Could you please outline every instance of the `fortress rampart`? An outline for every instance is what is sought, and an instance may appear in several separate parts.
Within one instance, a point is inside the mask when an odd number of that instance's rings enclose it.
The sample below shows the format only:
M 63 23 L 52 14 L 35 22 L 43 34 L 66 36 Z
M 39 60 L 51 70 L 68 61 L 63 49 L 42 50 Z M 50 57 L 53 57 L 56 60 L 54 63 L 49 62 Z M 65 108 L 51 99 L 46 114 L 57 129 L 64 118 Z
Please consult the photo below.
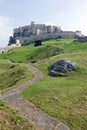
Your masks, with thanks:
M 56 33 L 42 34 L 34 36 L 26 37 L 15 37 L 20 40 L 20 42 L 22 45 L 28 43 L 39 40 L 43 40 L 57 38 L 61 38 L 59 37 L 65 38 L 69 38 L 76 37 L 77 36 L 75 32 L 58 32 L 60 33 Z
M 71 31 L 62 31 L 60 26 L 53 26 L 42 24 L 36 24 L 33 22 L 31 22 L 31 25 L 23 26 L 24 27 L 15 28 L 13 32 L 13 36 L 11 36 L 9 40 L 9 44 L 7 45 L 16 44 L 16 41 L 20 40 L 19 41 L 21 45 L 23 45 L 28 43 L 31 42 L 38 40 L 44 40 L 54 38 L 60 38 L 58 37 L 66 38 L 70 38 L 77 37 L 82 35 L 80 31 L 73 32 Z

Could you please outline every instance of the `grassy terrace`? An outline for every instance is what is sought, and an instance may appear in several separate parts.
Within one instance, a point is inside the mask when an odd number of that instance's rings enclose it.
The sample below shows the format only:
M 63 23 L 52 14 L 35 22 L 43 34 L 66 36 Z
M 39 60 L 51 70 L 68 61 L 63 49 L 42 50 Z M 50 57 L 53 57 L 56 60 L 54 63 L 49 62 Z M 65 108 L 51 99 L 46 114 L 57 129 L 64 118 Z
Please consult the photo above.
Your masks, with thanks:
M 55 39 L 51 40 L 43 41 L 43 46 L 39 47 L 34 47 L 32 43 L 27 46 L 16 48 L 12 50 L 5 54 L 0 55 L 0 59 L 9 59 L 18 64 L 19 62 L 24 63 L 28 63 L 32 60 L 36 60 L 40 61 L 32 65 L 34 65 L 44 73 L 45 77 L 41 80 L 34 84 L 23 92 L 22 95 L 30 101 L 34 103 L 35 105 L 43 110 L 50 115 L 54 117 L 68 125 L 71 129 L 72 130 L 87 130 L 87 42 L 81 43 L 77 42 L 73 42 L 74 39 L 62 39 L 56 40 Z M 48 76 L 48 71 L 47 67 L 53 63 L 54 62 L 60 60 L 60 59 L 64 59 L 69 60 L 78 64 L 77 70 L 74 72 L 68 72 L 66 77 L 58 77 L 56 78 Z

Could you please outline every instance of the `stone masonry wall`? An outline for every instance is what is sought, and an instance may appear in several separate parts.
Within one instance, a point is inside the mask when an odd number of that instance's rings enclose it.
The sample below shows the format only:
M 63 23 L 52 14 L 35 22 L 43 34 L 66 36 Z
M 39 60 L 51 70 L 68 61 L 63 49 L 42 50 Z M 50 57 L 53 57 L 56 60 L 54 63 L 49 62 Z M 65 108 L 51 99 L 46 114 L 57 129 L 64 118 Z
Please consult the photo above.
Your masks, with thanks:
M 76 37 L 81 35 L 81 32 L 79 31 L 75 32 L 67 31 L 62 31 L 60 26 L 52 26 L 48 25 L 48 26 L 44 24 L 36 24 L 33 22 L 31 22 L 31 25 L 29 25 L 17 28 L 14 29 L 13 36 L 11 37 L 10 38 L 8 46 L 9 45 L 13 44 L 11 42 L 12 40 L 11 39 L 12 37 L 13 41 L 17 41 L 17 39 L 20 40 L 21 45 L 26 44 L 30 42 L 32 42 L 38 40 L 44 40 L 53 38 L 57 38 L 61 37 L 64 38 L 69 38 Z
M 28 43 L 39 40 L 43 40 L 57 38 L 61 37 L 64 38 L 69 38 L 76 37 L 77 36 L 75 32 L 61 32 L 57 33 L 53 33 L 47 34 L 42 34 L 34 36 L 28 37 L 17 37 L 20 41 L 20 42 L 22 45 Z

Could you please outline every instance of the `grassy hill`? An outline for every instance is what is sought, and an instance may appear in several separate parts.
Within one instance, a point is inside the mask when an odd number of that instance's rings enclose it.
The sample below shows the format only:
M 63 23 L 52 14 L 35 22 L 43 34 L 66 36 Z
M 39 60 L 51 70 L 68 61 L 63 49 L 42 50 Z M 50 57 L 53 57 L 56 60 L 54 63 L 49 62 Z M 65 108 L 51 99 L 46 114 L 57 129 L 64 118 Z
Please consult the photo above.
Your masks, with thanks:
M 33 77 L 33 75 L 26 67 L 26 65 L 17 63 L 12 63 L 11 61 L 7 60 L 0 60 L 0 92 L 2 93 L 7 91 L 13 88 L 18 86 L 28 80 L 28 79 Z
M 28 88 L 21 94 L 25 95 L 23 96 L 32 102 L 38 107 L 45 111 L 46 112 L 50 115 L 60 120 L 66 124 L 72 129 L 70 130 L 86 130 L 87 128 L 87 62 L 86 58 L 87 54 L 87 51 L 80 51 L 82 52 L 78 52 L 63 54 L 61 54 L 57 56 L 51 58 L 47 60 L 47 59 L 44 60 L 35 64 L 35 66 L 39 69 L 45 74 L 45 78 L 39 81 L 30 87 Z M 58 78 L 48 76 L 48 71 L 47 67 L 52 63 L 55 61 L 60 60 L 60 59 L 64 59 L 76 62 L 78 65 L 78 67 L 76 71 L 74 72 L 68 72 L 67 76 L 63 77 L 56 77 Z
M 29 45 L 17 48 L 15 48 L 11 50 L 7 53 L 3 54 L 0 55 L 0 59 L 9 59 L 13 61 L 14 62 L 21 63 L 19 62 L 24 63 L 28 63 L 32 60 L 40 60 L 46 58 L 47 58 L 60 54 L 65 53 L 69 53 L 77 51 L 82 51 L 86 49 L 87 49 L 87 44 L 86 42 L 82 43 L 78 42 L 74 42 L 72 41 L 76 39 L 74 39 L 68 38 L 70 39 L 58 39 L 60 40 L 55 39 L 44 41 L 42 42 L 42 46 L 36 47 L 34 47 L 33 43 L 29 44 Z
M 74 42 L 75 39 L 52 39 L 50 40 L 44 41 L 42 42 L 42 46 L 38 47 L 33 47 L 33 43 L 19 48 L 12 49 L 12 50 L 5 54 L 1 54 L 0 56 L 0 60 L 7 59 L 9 59 L 17 64 L 21 61 L 21 64 L 25 63 L 29 63 L 32 61 L 30 60 L 35 60 L 40 61 L 33 64 L 35 66 L 43 72 L 45 76 L 44 79 L 41 80 L 34 84 L 30 87 L 25 90 L 22 94 L 24 97 L 33 102 L 36 106 L 40 108 L 46 112 L 50 115 L 54 117 L 68 125 L 71 129 L 72 130 L 87 130 L 87 42 Z M 76 62 L 78 66 L 76 71 L 74 72 L 68 72 L 66 77 L 58 77 L 56 78 L 48 76 L 48 66 L 55 62 L 56 61 L 61 60 L 59 59 L 71 60 L 69 61 Z

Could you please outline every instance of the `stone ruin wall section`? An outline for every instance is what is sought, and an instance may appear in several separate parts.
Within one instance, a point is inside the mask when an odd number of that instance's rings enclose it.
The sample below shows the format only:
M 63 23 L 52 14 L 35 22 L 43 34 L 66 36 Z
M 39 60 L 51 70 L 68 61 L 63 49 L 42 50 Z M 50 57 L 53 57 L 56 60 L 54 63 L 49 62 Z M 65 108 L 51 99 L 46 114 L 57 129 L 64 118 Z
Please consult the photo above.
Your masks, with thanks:
M 66 32 L 62 31 L 64 32 L 54 33 L 42 34 L 34 36 L 28 37 L 17 37 L 17 39 L 19 39 L 22 45 L 28 43 L 38 40 L 42 40 L 51 39 L 62 37 L 63 38 L 72 38 L 76 37 L 76 33 L 74 32 L 68 32 L 64 31 Z

